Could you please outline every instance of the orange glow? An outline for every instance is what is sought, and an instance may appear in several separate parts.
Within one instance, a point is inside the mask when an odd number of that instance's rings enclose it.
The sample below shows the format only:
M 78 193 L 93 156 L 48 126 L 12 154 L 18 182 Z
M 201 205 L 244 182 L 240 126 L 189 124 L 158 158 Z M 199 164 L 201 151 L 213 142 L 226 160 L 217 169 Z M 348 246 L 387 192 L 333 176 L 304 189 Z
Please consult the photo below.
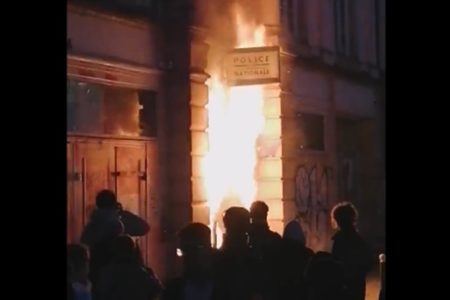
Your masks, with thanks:
M 130 137 L 139 137 L 140 135 L 140 133 L 138 132 L 132 132 L 126 131 L 120 128 L 119 130 L 118 128 L 114 134 L 116 135 Z
M 210 212 L 210 226 L 212 230 L 216 230 L 217 238 L 217 247 L 221 246 L 223 229 L 222 220 L 222 212 L 231 206 L 241 206 L 249 208 L 256 195 L 256 182 L 254 174 L 257 161 L 256 142 L 264 127 L 263 100 L 263 90 L 261 85 L 231 87 L 227 86 L 225 78 L 221 78 L 221 72 L 220 67 L 211 72 L 211 77 L 208 82 L 209 93 L 208 112 L 208 127 L 209 151 L 205 158 L 203 169 L 205 181 L 204 179 Z M 235 23 L 237 30 L 237 43 L 234 48 L 260 47 L 265 45 L 265 26 L 245 22 L 241 14 L 237 13 L 235 17 Z M 217 229 L 213 226 L 217 221 Z

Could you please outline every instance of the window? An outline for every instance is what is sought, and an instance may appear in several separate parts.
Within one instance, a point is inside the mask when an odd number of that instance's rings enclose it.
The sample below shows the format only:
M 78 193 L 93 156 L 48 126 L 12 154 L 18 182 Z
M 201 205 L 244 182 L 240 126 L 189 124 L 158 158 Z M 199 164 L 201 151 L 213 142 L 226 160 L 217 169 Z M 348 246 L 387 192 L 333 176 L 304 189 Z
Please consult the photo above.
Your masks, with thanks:
M 351 0 L 334 0 L 334 9 L 335 31 L 336 52 L 344 55 L 349 56 L 353 54 L 352 51 L 354 50 L 352 36 L 352 32 L 354 31 L 355 27 L 353 23 L 353 8 Z
M 140 121 L 139 125 L 141 130 L 141 135 L 146 136 L 153 137 L 157 135 L 157 118 L 156 93 L 153 91 L 140 91 L 139 96 L 139 103 L 141 108 L 139 111 L 139 121 Z
M 280 16 L 283 27 L 286 31 L 288 36 L 299 42 L 306 45 L 308 41 L 307 36 L 307 7 L 306 0 L 280 0 Z
M 67 91 L 67 131 L 88 134 L 102 134 L 124 136 L 144 136 L 151 137 L 156 136 L 156 93 L 151 91 L 140 91 L 126 88 L 105 86 L 88 83 L 79 81 L 69 80 Z
M 307 7 L 306 0 L 298 0 L 297 3 L 297 24 L 296 37 L 300 43 L 307 44 L 308 44 L 308 20 Z
M 80 132 L 94 134 L 102 134 L 103 132 L 101 124 L 101 108 L 103 95 L 102 94 L 103 91 L 97 86 L 93 85 L 89 85 L 83 82 L 79 82 L 69 81 L 67 91 L 67 130 L 73 132 Z
M 287 0 L 287 9 L 286 14 L 287 12 L 287 17 L 288 29 L 290 33 L 294 33 L 295 29 L 294 21 L 295 22 L 294 18 L 295 14 L 294 7 L 294 0 Z
M 345 17 L 344 0 L 335 0 L 334 5 L 334 13 L 335 27 L 335 31 L 336 51 L 340 53 L 344 52 L 346 40 L 345 31 Z
M 299 148 L 302 150 L 308 150 L 325 151 L 325 143 L 324 120 L 324 116 L 315 114 L 303 113 L 298 113 L 297 116 L 298 126 Z
M 377 66 L 381 68 L 382 64 L 382 59 L 383 45 L 382 41 L 384 37 L 382 27 L 383 29 L 384 24 L 382 15 L 384 15 L 383 5 L 382 1 L 376 0 L 374 1 L 375 9 L 374 7 L 375 19 L 375 32 L 376 62 Z

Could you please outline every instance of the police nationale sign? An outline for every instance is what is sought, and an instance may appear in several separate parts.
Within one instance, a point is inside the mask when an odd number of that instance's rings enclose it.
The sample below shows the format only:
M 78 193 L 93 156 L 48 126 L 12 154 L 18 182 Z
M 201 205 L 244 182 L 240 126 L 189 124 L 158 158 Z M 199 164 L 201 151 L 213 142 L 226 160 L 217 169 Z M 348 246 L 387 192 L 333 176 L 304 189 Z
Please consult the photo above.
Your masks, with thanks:
M 280 73 L 279 52 L 279 47 L 260 47 L 256 48 L 242 48 L 233 50 L 227 57 L 225 63 L 227 80 L 229 85 L 249 85 L 279 82 Z

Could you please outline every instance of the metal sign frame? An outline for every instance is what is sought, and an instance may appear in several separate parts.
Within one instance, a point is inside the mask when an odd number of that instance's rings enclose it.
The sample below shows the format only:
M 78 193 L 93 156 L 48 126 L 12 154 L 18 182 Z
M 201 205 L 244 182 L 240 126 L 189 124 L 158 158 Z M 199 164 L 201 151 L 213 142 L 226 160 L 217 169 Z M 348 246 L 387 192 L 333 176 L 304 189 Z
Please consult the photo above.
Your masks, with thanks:
M 233 80 L 229 78 L 229 73 L 235 70 L 230 69 L 234 66 L 224 65 L 225 70 L 226 80 L 229 86 L 255 85 L 274 83 L 280 83 L 280 47 L 276 46 L 270 46 L 268 47 L 262 47 L 240 48 L 236 48 L 230 52 L 224 62 L 228 62 L 229 57 L 234 54 L 257 53 L 262 52 L 260 53 L 266 52 L 264 53 L 271 52 L 276 52 L 277 58 L 277 76 L 275 77 L 255 79 L 251 79 Z M 255 65 L 256 66 L 250 66 L 250 68 L 256 68 L 259 66 Z

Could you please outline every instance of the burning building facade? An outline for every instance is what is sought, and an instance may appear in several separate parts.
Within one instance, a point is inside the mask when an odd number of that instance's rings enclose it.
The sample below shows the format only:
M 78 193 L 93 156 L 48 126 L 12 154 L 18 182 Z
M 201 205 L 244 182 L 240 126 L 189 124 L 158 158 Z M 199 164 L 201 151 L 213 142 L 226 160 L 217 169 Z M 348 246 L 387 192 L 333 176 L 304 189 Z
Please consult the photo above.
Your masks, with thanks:
M 192 220 L 212 226 L 215 241 L 219 244 L 222 231 L 221 212 L 232 204 L 247 207 L 256 199 L 269 204 L 269 223 L 272 229 L 281 233 L 284 225 L 296 217 L 303 223 L 309 246 L 317 250 L 328 248 L 331 234 L 329 211 L 338 200 L 352 200 L 361 209 L 361 218 L 371 218 L 369 224 L 384 223 L 383 215 L 373 215 L 373 210 L 384 210 L 383 171 L 383 58 L 377 48 L 379 22 L 371 8 L 380 1 L 286 1 L 282 0 L 226 1 L 221 0 L 117 1 L 68 1 L 68 133 L 67 144 L 68 180 L 68 241 L 76 241 L 94 206 L 95 193 L 102 188 L 114 189 L 124 207 L 146 218 L 152 228 L 150 233 L 140 241 L 146 259 L 164 279 L 177 269 L 176 232 Z M 229 54 L 237 49 L 254 53 L 250 49 L 277 49 L 278 80 L 237 85 L 229 73 Z M 367 226 L 366 235 L 378 235 Z M 264 76 L 265 70 L 255 75 Z

